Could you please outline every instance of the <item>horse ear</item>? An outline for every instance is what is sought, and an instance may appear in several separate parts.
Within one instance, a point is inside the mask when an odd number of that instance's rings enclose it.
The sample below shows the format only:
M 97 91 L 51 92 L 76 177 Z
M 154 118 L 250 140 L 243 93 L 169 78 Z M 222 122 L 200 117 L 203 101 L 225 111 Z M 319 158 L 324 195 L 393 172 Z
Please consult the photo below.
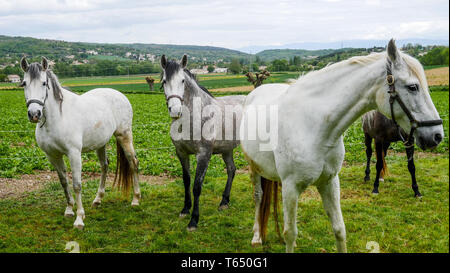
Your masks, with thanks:
M 394 39 L 392 38 L 389 42 L 387 48 L 387 54 L 390 60 L 394 63 L 398 62 L 398 61 L 400 57 L 400 53 L 396 46 Z
M 183 56 L 181 60 L 181 64 L 182 68 L 185 68 L 187 64 L 188 59 L 187 61 L 187 55 L 186 54 L 184 55 Z
M 163 69 L 165 69 L 167 65 L 167 61 L 165 55 L 162 55 L 161 59 L 160 64 Z
M 23 57 L 21 60 L 20 65 L 21 63 L 21 67 L 24 72 L 27 72 L 29 67 L 29 65 L 26 59 L 26 57 Z
M 41 62 L 43 69 L 43 71 L 46 71 L 48 68 L 48 60 L 44 57 L 42 57 L 42 62 Z

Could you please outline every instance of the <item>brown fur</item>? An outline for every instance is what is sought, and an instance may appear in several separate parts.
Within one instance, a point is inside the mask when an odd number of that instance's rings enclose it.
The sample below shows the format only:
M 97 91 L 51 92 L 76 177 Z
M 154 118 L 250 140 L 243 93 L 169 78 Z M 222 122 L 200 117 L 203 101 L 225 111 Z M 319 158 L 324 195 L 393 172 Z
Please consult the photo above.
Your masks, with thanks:
M 383 168 L 381 171 L 380 176 L 381 177 L 383 178 L 386 177 L 384 176 L 389 174 L 387 165 L 385 159 L 385 154 L 383 150 L 382 152 Z M 377 152 L 376 154 L 375 152 L 377 161 L 379 160 L 378 157 Z M 376 151 L 376 143 L 374 143 L 374 147 Z
M 260 231 L 262 240 L 265 241 L 267 233 L 267 226 L 270 213 L 270 206 L 272 202 L 272 194 L 274 200 L 273 204 L 275 224 L 276 230 L 280 239 L 281 239 L 281 235 L 279 226 L 278 211 L 278 201 L 279 183 L 276 181 L 272 181 L 261 177 L 261 185 L 263 192 L 260 207 L 259 221 L 260 225 Z
M 125 194 L 128 195 L 131 186 L 133 181 L 133 173 L 130 165 L 125 155 L 124 151 L 122 147 L 119 143 L 120 142 L 116 141 L 117 151 L 117 160 L 115 176 L 114 182 L 113 186 L 115 186 Z

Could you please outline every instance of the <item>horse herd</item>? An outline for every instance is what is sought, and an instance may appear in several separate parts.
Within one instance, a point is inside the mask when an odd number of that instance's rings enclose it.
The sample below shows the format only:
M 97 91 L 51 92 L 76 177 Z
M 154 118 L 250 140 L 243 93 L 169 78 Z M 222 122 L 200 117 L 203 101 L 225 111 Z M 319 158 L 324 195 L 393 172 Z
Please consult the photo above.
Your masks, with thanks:
M 178 62 L 161 57 L 161 82 L 172 123 L 170 134 L 182 167 L 185 192 L 184 205 L 180 213 L 181 217 L 189 215 L 192 205 L 190 186 L 190 155 L 195 154 L 197 162 L 193 187 L 193 209 L 187 230 L 196 230 L 199 220 L 199 200 L 205 175 L 212 154 L 221 154 L 225 163 L 228 177 L 219 210 L 228 208 L 232 183 L 236 169 L 233 159 L 233 150 L 240 145 L 249 166 L 251 179 L 254 185 L 255 216 L 252 245 L 261 245 L 265 238 L 271 203 L 276 213 L 277 201 L 271 200 L 281 185 L 284 220 L 284 236 L 287 252 L 293 252 L 298 231 L 296 221 L 299 195 L 310 185 L 316 186 L 322 198 L 324 208 L 331 222 L 339 252 L 346 252 L 346 232 L 340 205 L 339 173 L 344 159 L 343 133 L 354 121 L 368 112 L 363 118 L 368 160 L 365 180 L 370 180 L 371 141 L 374 137 L 377 157 L 377 171 L 373 193 L 378 193 L 378 184 L 382 176 L 384 157 L 391 142 L 407 139 L 408 167 L 411 173 L 415 195 L 420 196 L 414 174 L 413 151 L 414 140 L 421 149 L 435 148 L 443 138 L 443 126 L 429 94 L 423 67 L 417 60 L 399 51 L 392 39 L 387 46 L 386 52 L 354 57 L 302 76 L 293 84 L 264 84 L 245 96 L 227 96 L 216 98 L 197 82 L 196 77 L 186 69 L 187 55 Z M 100 88 L 78 95 L 62 88 L 56 76 L 49 68 L 45 58 L 39 63 L 29 64 L 23 57 L 20 64 L 24 72 L 23 86 L 30 121 L 36 124 L 36 140 L 57 172 L 67 200 L 65 216 L 74 216 L 73 208 L 76 203 L 76 219 L 73 226 L 82 230 L 85 216 L 81 194 L 81 153 L 95 150 L 100 161 L 102 174 L 98 190 L 92 205 L 99 206 L 105 193 L 105 185 L 108 169 L 106 146 L 112 136 L 116 136 L 118 164 L 114 183 L 126 193 L 133 186 L 132 206 L 139 205 L 141 195 L 139 187 L 138 162 L 133 144 L 132 126 L 133 112 L 130 102 L 121 92 L 107 88 Z M 70 192 L 63 155 L 67 156 L 71 165 L 75 200 Z

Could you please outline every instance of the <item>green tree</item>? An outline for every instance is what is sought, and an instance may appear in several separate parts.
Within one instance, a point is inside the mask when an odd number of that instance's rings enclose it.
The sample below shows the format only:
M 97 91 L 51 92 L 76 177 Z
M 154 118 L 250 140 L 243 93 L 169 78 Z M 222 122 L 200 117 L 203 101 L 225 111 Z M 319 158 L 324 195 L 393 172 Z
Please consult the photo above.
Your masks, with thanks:
M 231 62 L 230 66 L 229 67 L 230 72 L 232 72 L 234 74 L 238 74 L 240 73 L 242 68 L 241 69 L 241 65 L 238 59 L 233 59 Z
M 215 70 L 214 66 L 210 65 L 207 67 L 208 74 L 209 73 L 211 73 Z

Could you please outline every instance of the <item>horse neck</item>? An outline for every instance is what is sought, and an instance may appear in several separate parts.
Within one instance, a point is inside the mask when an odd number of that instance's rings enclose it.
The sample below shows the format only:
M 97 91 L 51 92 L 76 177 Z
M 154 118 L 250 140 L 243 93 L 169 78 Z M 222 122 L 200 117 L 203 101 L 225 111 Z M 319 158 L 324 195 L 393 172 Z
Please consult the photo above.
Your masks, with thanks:
M 190 82 L 185 90 L 184 95 L 184 101 L 185 105 L 189 108 L 192 113 L 193 109 L 193 102 L 194 98 L 198 98 L 202 100 L 201 101 L 202 106 L 214 104 L 218 104 L 218 101 L 213 97 L 208 94 L 203 90 L 200 88 L 196 81 L 188 77 L 185 78 Z
M 312 114 L 315 121 L 325 122 L 326 126 L 321 126 L 318 136 L 320 142 L 333 147 L 338 142 L 345 131 L 354 121 L 365 113 L 373 109 L 377 108 L 376 103 L 377 91 L 384 89 L 386 71 L 385 68 L 385 59 L 383 58 L 367 65 L 353 64 L 347 64 L 349 66 L 337 67 L 335 71 L 326 72 L 315 79 L 314 83 L 307 83 L 307 88 L 301 87 L 307 99 L 311 98 L 314 103 L 319 104 L 308 114 Z M 299 81 L 299 85 L 303 84 Z
M 64 105 L 71 105 L 70 101 L 73 95 L 71 92 L 61 87 L 61 92 L 63 97 L 63 101 L 60 106 L 60 102 L 56 100 L 54 96 L 54 91 L 51 83 L 48 92 L 48 97 L 45 103 L 44 110 L 45 122 L 43 127 L 50 128 L 61 121 L 61 117 L 64 111 Z

